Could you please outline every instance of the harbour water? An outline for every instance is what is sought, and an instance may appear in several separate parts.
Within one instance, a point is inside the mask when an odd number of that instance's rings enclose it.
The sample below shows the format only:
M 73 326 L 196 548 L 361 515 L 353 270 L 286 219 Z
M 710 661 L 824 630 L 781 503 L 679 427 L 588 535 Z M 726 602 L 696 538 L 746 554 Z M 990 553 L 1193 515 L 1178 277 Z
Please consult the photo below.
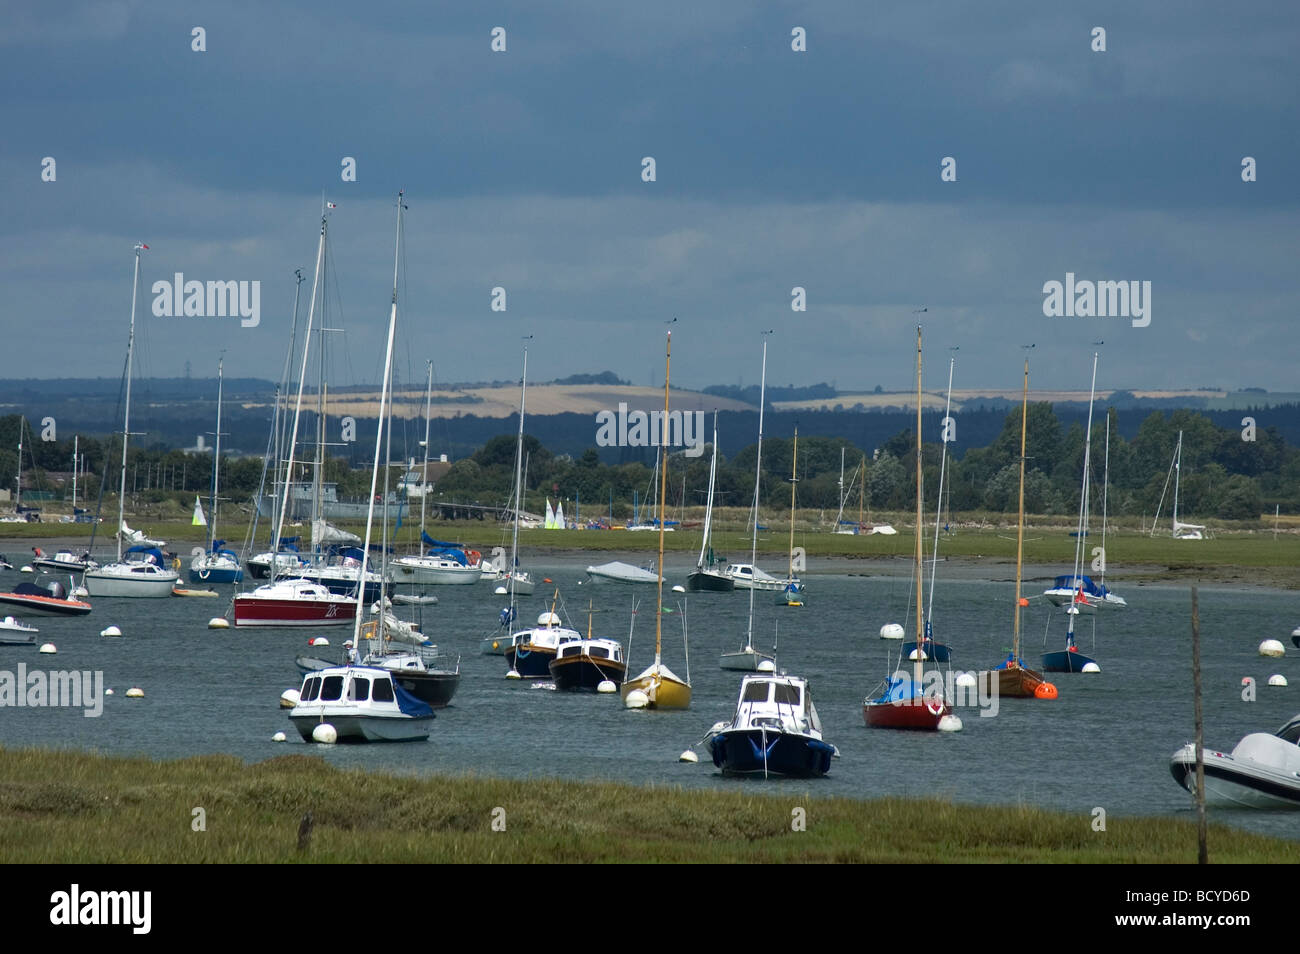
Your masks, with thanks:
M 100 718 L 85 718 L 80 709 L 0 709 L 0 745 L 62 747 L 172 759 L 220 751 L 252 761 L 290 753 L 318 755 L 341 767 L 401 773 L 470 773 L 518 777 L 553 776 L 699 788 L 747 788 L 799 797 L 937 796 L 961 802 L 1020 803 L 1086 815 L 1100 806 L 1110 816 L 1154 815 L 1194 818 L 1191 798 L 1170 778 L 1168 756 L 1194 736 L 1191 670 L 1190 602 L 1188 586 L 1114 584 L 1130 607 L 1097 620 L 1081 619 L 1077 642 L 1101 664 L 1100 675 L 1052 675 L 1061 692 L 1057 701 L 1000 700 L 996 717 L 980 717 L 978 707 L 960 710 L 965 730 L 949 735 L 866 729 L 861 708 L 864 697 L 897 667 L 898 644 L 878 638 L 881 625 L 897 621 L 912 633 L 906 565 L 900 575 L 864 576 L 852 561 L 825 561 L 809 576 L 806 607 L 777 608 L 770 593 L 755 594 L 755 646 L 763 649 L 779 631 L 778 668 L 809 678 L 828 741 L 841 750 L 827 778 L 811 781 L 746 781 L 721 778 L 701 746 L 699 764 L 680 764 L 677 756 L 734 709 L 741 674 L 720 670 L 718 656 L 743 645 L 748 594 L 691 594 L 687 605 L 693 702 L 686 711 L 625 711 L 616 695 L 565 694 L 505 678 L 505 660 L 477 654 L 480 638 L 495 631 L 503 602 L 487 584 L 433 588 L 441 603 L 423 609 L 424 630 L 445 653 L 461 656 L 462 682 L 451 707 L 439 711 L 428 743 L 335 747 L 300 742 L 277 698 L 300 681 L 293 663 L 313 631 L 208 630 L 207 620 L 226 611 L 230 599 L 95 600 L 93 614 L 81 619 L 31 618 L 58 655 L 0 646 L 0 669 L 100 670 L 113 691 Z M 1248 732 L 1271 732 L 1300 710 L 1300 667 L 1288 635 L 1300 620 L 1295 592 L 1211 586 L 1199 590 L 1206 747 L 1226 751 Z M 590 584 L 583 571 L 587 563 L 637 556 L 545 554 L 524 561 L 536 579 L 554 580 L 519 602 L 519 624 L 528 624 L 548 606 L 557 585 L 566 622 L 585 633 L 590 598 L 596 634 L 627 642 L 634 594 L 639 602 L 630 649 L 630 671 L 639 672 L 654 654 L 654 588 Z M 1010 646 L 1012 587 L 1001 570 L 944 580 L 942 563 L 934 603 L 935 636 L 952 647 L 954 669 L 986 669 L 1001 660 Z M 1065 617 L 1038 597 L 1025 612 L 1023 655 L 1033 665 L 1042 649 L 1064 646 Z M 1298 813 L 1211 810 L 1211 820 L 1283 837 L 1300 837 Z M 664 616 L 664 661 L 681 675 L 686 669 L 679 613 Z M 688 597 L 667 592 L 689 569 L 687 556 L 669 557 L 665 602 L 675 608 Z M 1265 637 L 1283 640 L 1289 652 L 1283 659 L 1261 659 L 1256 648 Z M 321 630 L 338 653 L 350 628 Z M 1243 677 L 1255 678 L 1257 701 L 1243 701 Z M 1266 686 L 1272 673 L 1285 674 L 1291 687 Z M 122 629 L 121 639 L 98 636 L 110 623 Z M 9 570 L 0 583 L 11 588 L 21 577 Z M 145 690 L 142 700 L 124 696 L 129 686 Z M 276 731 L 289 733 L 285 744 L 270 741 Z

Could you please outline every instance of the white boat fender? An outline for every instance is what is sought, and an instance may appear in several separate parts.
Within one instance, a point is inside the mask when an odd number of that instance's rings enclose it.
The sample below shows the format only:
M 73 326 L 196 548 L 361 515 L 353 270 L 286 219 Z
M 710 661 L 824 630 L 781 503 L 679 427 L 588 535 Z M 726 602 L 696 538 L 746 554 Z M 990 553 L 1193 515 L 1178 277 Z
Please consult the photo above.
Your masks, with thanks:
M 688 763 L 696 763 L 699 761 L 698 756 L 692 749 L 684 750 L 679 757 L 679 762 Z
M 1098 664 L 1094 662 L 1088 662 L 1082 667 L 1081 672 L 1084 673 L 1099 673 L 1101 670 Z
M 600 682 L 597 687 L 597 692 L 603 694 L 613 693 L 617 691 L 617 685 L 612 681 L 607 679 Z
M 272 742 L 283 742 L 287 740 L 286 734 L 282 731 L 277 731 L 272 737 Z
M 291 688 L 284 691 L 280 697 L 280 708 L 295 708 L 300 702 L 300 690 Z
M 208 627 L 210 629 L 228 629 L 230 625 L 228 620 L 223 617 L 215 617 L 209 620 Z
M 639 709 L 646 708 L 649 704 L 650 700 L 648 695 L 643 691 L 639 689 L 630 690 L 624 700 L 625 707 L 631 709 Z
M 516 670 L 512 668 L 506 674 L 505 678 L 514 680 L 518 680 L 522 678 L 520 673 Z
M 1260 656 L 1271 657 L 1281 657 L 1285 655 L 1285 649 L 1281 641 L 1274 639 L 1266 639 L 1260 643 L 1258 651 Z
M 39 653 L 44 654 L 53 654 L 57 653 L 57 649 L 53 643 L 45 643 L 40 646 Z
M 115 625 L 110 625 L 100 632 L 100 637 L 119 637 L 123 635 L 120 628 Z
M 940 732 L 952 732 L 961 731 L 963 727 L 962 719 L 954 715 L 947 715 L 940 719 L 937 727 Z
M 1274 674 L 1269 677 L 1267 685 L 1272 686 L 1285 687 L 1289 685 L 1286 677 L 1280 674 Z

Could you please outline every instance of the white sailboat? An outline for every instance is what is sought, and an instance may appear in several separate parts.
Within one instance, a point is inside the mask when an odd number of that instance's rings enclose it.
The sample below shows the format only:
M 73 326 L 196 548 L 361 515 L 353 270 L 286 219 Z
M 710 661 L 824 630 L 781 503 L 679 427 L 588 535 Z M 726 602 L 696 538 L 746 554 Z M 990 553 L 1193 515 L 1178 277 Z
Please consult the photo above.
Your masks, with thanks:
M 686 589 L 690 592 L 729 592 L 735 589 L 734 581 L 716 566 L 716 559 L 711 546 L 712 522 L 717 463 L 717 413 L 715 409 L 714 417 L 712 451 L 705 519 L 701 549 L 696 568 L 687 578 Z
M 499 584 L 498 589 L 504 587 L 510 598 L 508 613 L 510 622 L 515 618 L 514 600 L 516 596 L 533 595 L 535 584 L 529 573 L 518 568 L 518 537 L 523 497 L 523 443 L 526 400 L 527 351 L 525 347 L 523 361 L 523 374 L 521 380 L 521 397 L 516 457 L 515 487 L 510 561 L 507 567 L 497 573 L 492 579 Z
M 169 597 L 173 586 L 179 578 L 176 572 L 164 566 L 162 553 L 154 546 L 137 545 L 129 548 L 124 556 L 122 547 L 123 531 L 127 530 L 124 518 L 124 508 L 128 445 L 129 439 L 132 366 L 134 353 L 136 307 L 142 250 L 148 249 L 147 245 L 140 243 L 135 246 L 135 262 L 126 368 L 125 406 L 119 492 L 119 511 L 116 560 L 106 565 L 87 569 L 83 576 L 83 584 L 91 597 L 141 597 L 158 598 Z
M 1183 433 L 1180 429 L 1171 465 L 1171 469 L 1161 496 L 1153 522 L 1151 533 L 1154 537 L 1165 492 L 1168 488 L 1170 476 L 1172 476 L 1174 487 L 1172 521 L 1172 535 L 1173 539 L 1192 540 L 1200 540 L 1205 538 L 1206 526 L 1180 522 L 1178 518 L 1178 507 Z
M 759 500 L 761 472 L 761 453 L 763 418 L 765 394 L 766 340 L 765 338 L 761 369 L 759 430 L 756 457 L 756 478 L 751 517 L 753 530 L 753 538 L 750 563 L 730 563 L 723 573 L 731 579 L 735 588 L 774 591 L 783 589 L 784 582 L 772 576 L 756 566 L 756 537 L 759 519 Z
M 218 389 L 217 418 L 212 471 L 211 518 L 205 521 L 208 528 L 206 552 L 200 553 L 192 559 L 188 575 L 190 583 L 237 583 L 242 581 L 243 573 L 238 556 L 233 552 L 224 548 L 224 541 L 216 539 L 218 511 L 221 439 L 221 422 L 223 387 L 223 359 L 218 360 Z M 199 502 L 196 497 L 196 519 L 202 514 Z

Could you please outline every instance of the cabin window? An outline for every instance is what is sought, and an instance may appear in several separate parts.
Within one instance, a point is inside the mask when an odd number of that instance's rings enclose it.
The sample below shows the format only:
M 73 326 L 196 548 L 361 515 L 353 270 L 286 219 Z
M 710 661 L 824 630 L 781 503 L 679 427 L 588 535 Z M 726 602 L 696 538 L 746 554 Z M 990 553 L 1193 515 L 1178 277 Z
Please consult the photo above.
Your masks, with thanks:
M 348 697 L 350 701 L 365 701 L 369 698 L 370 680 L 365 678 L 353 677 L 350 684 Z
M 576 646 L 566 647 L 561 649 L 560 657 L 565 657 L 577 655 L 580 653 L 580 647 Z
M 743 701 L 750 702 L 766 702 L 768 698 L 769 683 L 763 682 L 751 682 L 745 688 Z
M 328 676 L 323 679 L 320 696 L 321 701 L 337 701 L 341 698 L 343 689 L 343 676 Z
M 796 706 L 800 704 L 800 694 L 798 688 L 792 685 L 784 684 L 775 684 L 775 702 L 779 704 L 786 704 Z
M 320 678 L 315 676 L 310 676 L 305 680 L 303 688 L 300 694 L 300 701 L 314 701 L 318 696 L 320 689 Z
M 608 650 L 602 647 L 592 647 L 590 650 L 590 655 L 597 658 L 609 658 L 609 654 Z
M 373 684 L 372 695 L 372 701 L 379 702 L 391 702 L 394 698 L 392 683 L 386 679 L 376 679 Z

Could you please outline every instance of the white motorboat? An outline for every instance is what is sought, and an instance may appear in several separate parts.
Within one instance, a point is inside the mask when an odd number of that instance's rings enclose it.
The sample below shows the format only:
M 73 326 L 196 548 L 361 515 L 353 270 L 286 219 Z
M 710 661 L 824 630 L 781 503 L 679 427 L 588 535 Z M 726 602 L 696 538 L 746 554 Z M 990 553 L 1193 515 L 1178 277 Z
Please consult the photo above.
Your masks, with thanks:
M 334 728 L 338 742 L 417 741 L 427 740 L 434 715 L 431 707 L 394 683 L 394 674 L 380 667 L 343 666 L 324 669 L 305 676 L 297 704 L 288 715 L 304 741 L 312 741 L 316 726 L 325 723 Z
M 481 561 L 463 562 L 450 555 L 439 555 L 431 550 L 428 554 L 399 557 L 391 562 L 390 567 L 394 582 L 421 585 L 452 585 L 478 583 L 482 578 Z
M 59 550 L 52 557 L 44 554 L 39 548 L 34 548 L 35 558 L 31 561 L 34 567 L 41 570 L 68 573 L 81 573 L 86 570 L 95 568 L 100 565 L 86 552 L 79 556 L 71 551 L 67 550 Z
M 728 565 L 724 572 L 733 582 L 736 589 L 754 589 L 762 591 L 779 591 L 785 589 L 786 581 L 774 577 L 763 570 L 751 564 L 739 563 L 733 563 Z
M 355 618 L 356 598 L 330 592 L 327 588 L 310 580 L 297 578 L 280 580 L 259 586 L 252 591 L 237 594 L 233 602 L 235 627 L 308 627 L 352 624 Z
M 1274 734 L 1260 733 L 1248 734 L 1228 753 L 1204 749 L 1205 796 L 1207 804 L 1224 807 L 1278 809 L 1300 809 L 1300 715 L 1296 715 Z M 1174 753 L 1170 761 L 1170 770 L 1175 780 L 1191 794 L 1196 794 L 1196 753 L 1194 744 L 1189 743 Z
M 742 680 L 736 711 L 730 724 L 713 726 L 707 738 L 714 764 L 726 775 L 775 775 L 793 777 L 814 777 L 827 774 L 836 748 L 823 740 L 821 723 L 811 699 L 806 680 L 794 675 L 746 675 Z
M 82 580 L 90 597 L 143 597 L 154 598 L 171 596 L 173 586 L 180 580 L 177 572 L 163 567 L 163 555 L 155 547 L 137 546 L 126 550 L 125 559 L 86 571 Z
M 22 622 L 11 616 L 6 616 L 0 622 L 0 646 L 29 645 L 34 645 L 36 635 L 39 631 L 37 627 Z

